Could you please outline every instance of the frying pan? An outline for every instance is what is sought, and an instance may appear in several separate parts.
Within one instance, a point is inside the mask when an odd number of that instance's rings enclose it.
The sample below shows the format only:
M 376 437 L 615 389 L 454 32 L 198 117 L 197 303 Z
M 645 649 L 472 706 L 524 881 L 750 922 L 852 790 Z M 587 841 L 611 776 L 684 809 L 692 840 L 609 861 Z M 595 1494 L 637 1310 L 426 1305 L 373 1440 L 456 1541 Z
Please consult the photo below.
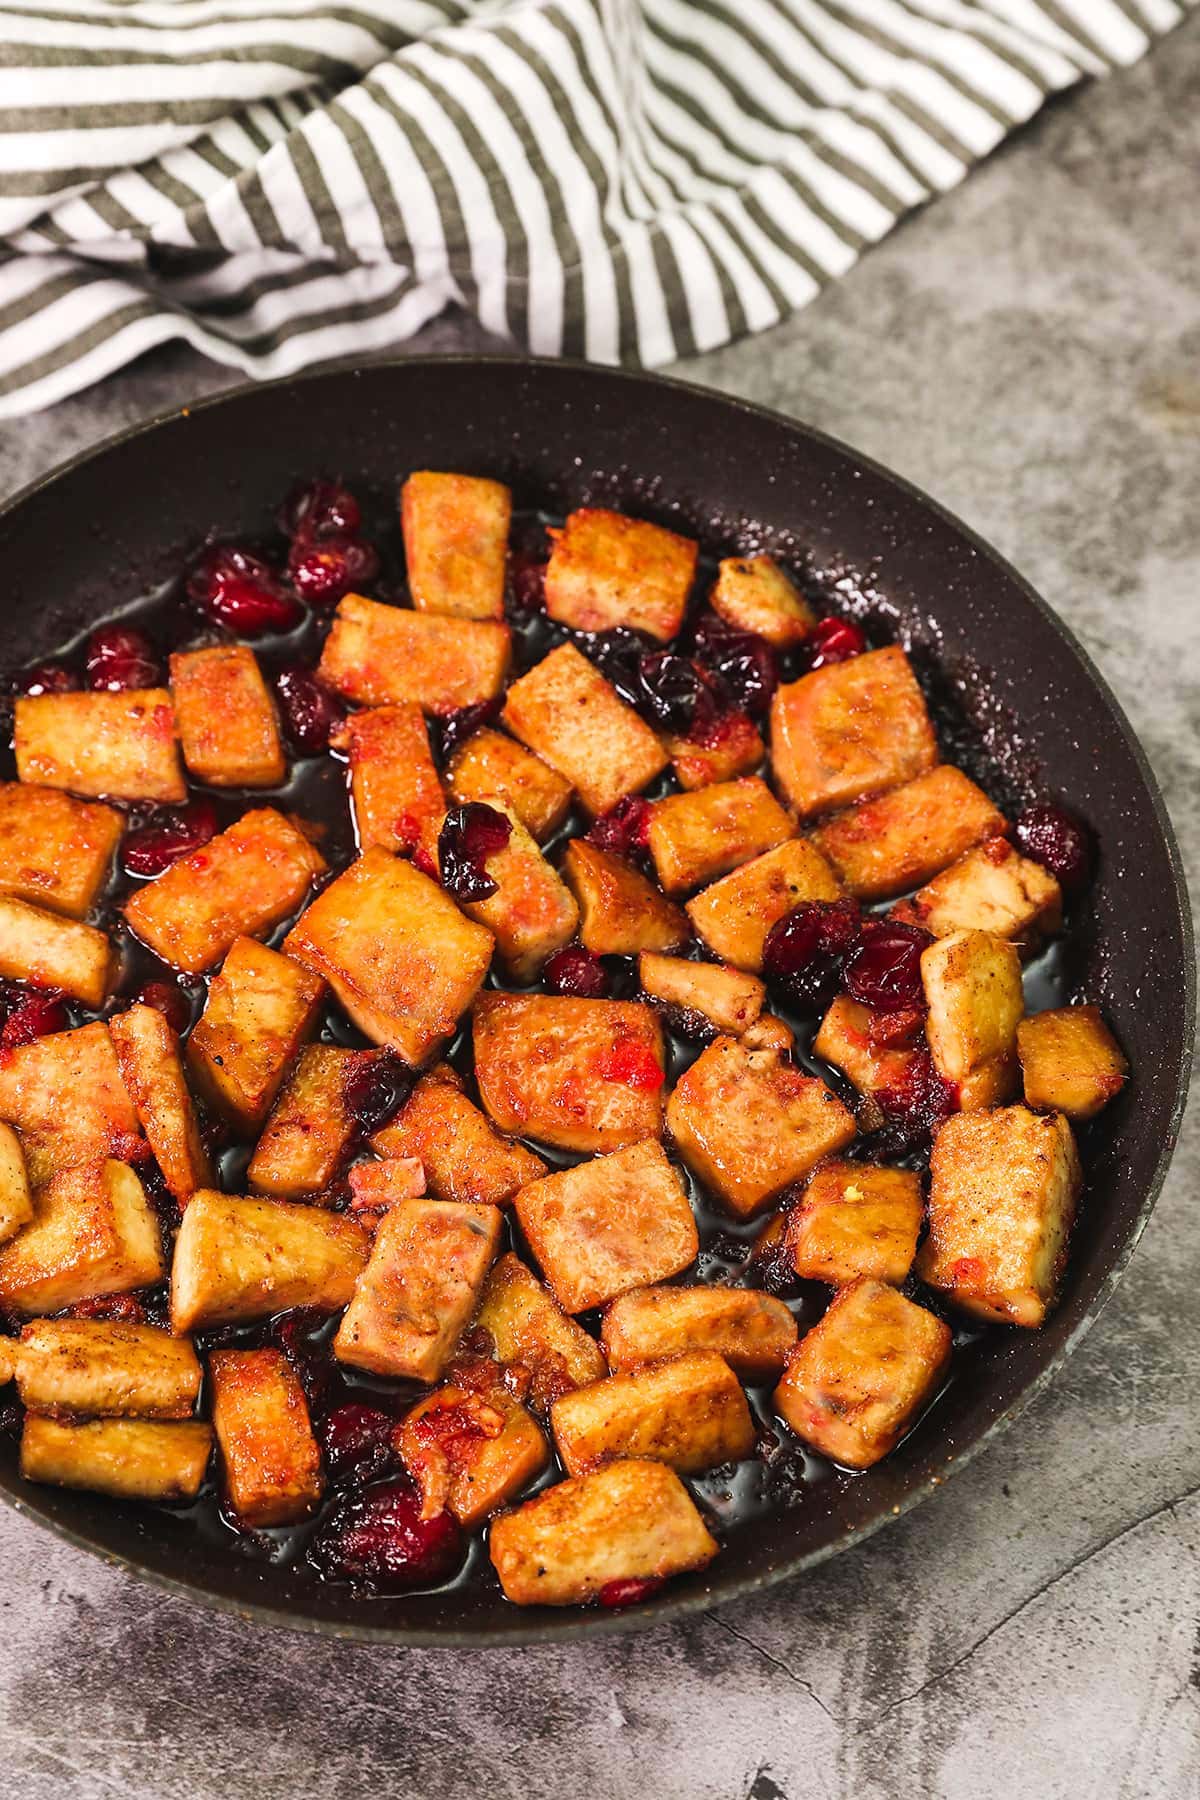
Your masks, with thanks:
M 985 750 L 1015 794 L 1059 796 L 1090 821 L 1101 850 L 1094 888 L 1072 941 L 1074 985 L 1104 1009 L 1135 1071 L 1124 1095 L 1088 1130 L 1088 1190 L 1059 1307 L 1041 1332 L 998 1331 L 895 1454 L 861 1477 L 808 1490 L 802 1505 L 735 1531 L 710 1569 L 672 1583 L 659 1598 L 627 1613 L 515 1610 L 485 1581 L 430 1595 L 365 1601 L 206 1541 L 173 1515 L 21 1482 L 11 1439 L 0 1450 L 0 1491 L 19 1510 L 109 1561 L 214 1606 L 292 1628 L 399 1643 L 486 1646 L 636 1629 L 749 1593 L 804 1570 L 916 1504 L 1006 1425 L 1051 1378 L 1111 1294 L 1144 1227 L 1168 1166 L 1184 1103 L 1194 1012 L 1194 955 L 1186 892 L 1175 840 L 1149 765 L 1114 697 L 1078 642 L 1017 573 L 979 538 L 916 489 L 835 441 L 784 417 L 671 380 L 560 363 L 476 357 L 396 361 L 246 389 L 168 416 L 116 438 L 31 487 L 0 512 L 0 559 L 9 598 L 0 621 L 0 667 L 28 665 L 92 620 L 172 575 L 209 527 L 249 535 L 269 529 L 275 503 L 299 475 L 336 471 L 378 507 L 391 507 L 398 473 L 422 466 L 493 475 L 512 483 L 518 503 L 561 511 L 590 499 L 694 532 L 716 553 L 773 549 L 908 644 L 954 702 L 964 747 Z

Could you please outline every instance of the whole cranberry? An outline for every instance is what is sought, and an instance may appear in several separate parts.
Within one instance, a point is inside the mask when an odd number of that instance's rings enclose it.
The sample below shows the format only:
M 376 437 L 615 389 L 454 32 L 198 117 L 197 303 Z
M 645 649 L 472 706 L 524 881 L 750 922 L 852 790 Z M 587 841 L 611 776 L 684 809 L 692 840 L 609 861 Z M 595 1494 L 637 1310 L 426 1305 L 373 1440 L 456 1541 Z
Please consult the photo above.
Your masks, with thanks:
M 145 633 L 132 627 L 113 624 L 99 629 L 89 637 L 86 654 L 87 683 L 92 690 L 113 692 L 154 687 L 162 681 L 162 668 L 152 644 Z
M 380 561 L 374 546 L 363 540 L 352 538 L 325 538 L 316 544 L 299 537 L 294 542 L 288 560 L 289 573 L 295 589 L 306 600 L 315 605 L 333 605 L 350 592 L 371 584 L 379 573 Z
M 1085 826 L 1063 808 L 1052 804 L 1040 804 L 1026 808 L 1014 822 L 1014 836 L 1024 853 L 1054 876 L 1066 893 L 1076 893 L 1086 885 L 1090 874 L 1092 857 L 1089 835 Z
M 315 541 L 328 538 L 355 537 L 360 531 L 362 522 L 361 509 L 355 497 L 339 482 L 318 478 L 294 486 L 279 511 L 278 520 L 280 528 L 287 536 Z
M 847 957 L 857 944 L 863 927 L 857 902 L 849 899 L 830 902 L 801 902 L 782 917 L 768 932 L 763 948 L 763 972 L 768 980 L 778 984 L 800 1004 L 817 1006 L 830 996 Z
M 304 616 L 298 601 L 282 587 L 275 572 L 264 559 L 239 545 L 214 545 L 201 556 L 186 582 L 189 598 L 210 618 L 236 635 L 253 637 L 264 633 L 290 631 Z
M 122 844 L 122 858 L 125 872 L 134 877 L 153 878 L 184 857 L 200 849 L 218 833 L 218 821 L 215 809 L 210 801 L 201 799 L 175 809 L 165 810 L 150 823 L 127 833 Z
M 917 926 L 896 921 L 866 922 L 859 945 L 848 955 L 843 972 L 846 990 L 853 999 L 880 1012 L 903 1012 L 926 1008 L 920 965 L 921 952 L 934 941 L 932 935 Z
M 35 666 L 16 677 L 13 684 L 15 694 L 33 696 L 79 690 L 80 683 L 75 674 L 61 664 L 45 663 Z
M 345 718 L 345 710 L 334 694 L 320 682 L 313 671 L 299 664 L 290 664 L 277 671 L 274 684 L 286 735 L 297 750 L 306 755 L 319 755 L 329 748 L 332 735 Z
M 778 669 L 773 649 L 766 639 L 730 626 L 713 611 L 702 615 L 695 632 L 695 654 L 701 665 L 719 677 L 739 708 L 755 719 L 765 716 L 778 683 Z
M 650 803 L 639 796 L 627 796 L 619 801 L 608 813 L 600 815 L 594 822 L 586 835 L 588 842 L 607 853 L 635 859 L 648 848 L 651 813 Z
M 820 619 L 806 642 L 809 653 L 809 669 L 813 670 L 852 659 L 866 651 L 867 641 L 864 632 L 853 622 L 833 616 Z
M 497 891 L 497 883 L 486 871 L 487 858 L 504 849 L 511 835 L 511 821 L 502 813 L 482 802 L 470 802 L 448 811 L 439 833 L 438 856 L 441 883 L 444 889 L 460 902 L 473 902 L 485 899 Z
M 149 1006 L 160 1012 L 175 1033 L 180 1036 L 191 1022 L 192 1012 L 191 1002 L 176 983 L 165 981 L 151 981 L 143 986 L 134 997 L 134 1003 Z
M 443 1584 L 458 1570 L 465 1549 L 461 1530 L 449 1512 L 439 1512 L 429 1519 L 421 1519 L 422 1501 L 418 1490 L 406 1475 L 377 1482 L 342 1496 L 313 1539 L 308 1554 L 321 1575 L 379 1592 L 397 1592 Z
M 459 709 L 444 716 L 436 725 L 439 735 L 439 748 L 442 761 L 448 762 L 464 742 L 483 727 L 493 722 L 499 715 L 501 701 L 496 699 L 481 702 Z
M 545 609 L 545 582 L 546 560 L 531 553 L 515 550 L 509 554 L 507 609 L 516 616 L 530 616 Z
M 543 976 L 547 990 L 557 994 L 596 999 L 606 997 L 611 990 L 607 972 L 600 959 L 581 945 L 569 945 L 553 954 L 544 965 Z
M 58 990 L 47 989 L 40 991 L 28 991 L 18 994 L 8 1013 L 0 1033 L 0 1049 L 9 1050 L 24 1046 L 43 1036 L 66 1030 L 70 1023 L 64 997 Z
M 411 1094 L 415 1079 L 413 1071 L 393 1052 L 383 1051 L 355 1064 L 346 1078 L 343 1090 L 343 1103 L 361 1135 L 369 1136 L 380 1130 L 394 1118 Z
M 395 1457 L 394 1440 L 397 1420 L 385 1411 L 360 1402 L 347 1402 L 333 1410 L 319 1425 L 318 1436 L 328 1469 L 335 1481 L 351 1474 L 368 1479 L 382 1472 Z
M 662 1589 L 665 1584 L 665 1578 L 661 1577 L 613 1579 L 600 1588 L 597 1598 L 600 1606 L 609 1609 L 620 1609 L 643 1602 Z

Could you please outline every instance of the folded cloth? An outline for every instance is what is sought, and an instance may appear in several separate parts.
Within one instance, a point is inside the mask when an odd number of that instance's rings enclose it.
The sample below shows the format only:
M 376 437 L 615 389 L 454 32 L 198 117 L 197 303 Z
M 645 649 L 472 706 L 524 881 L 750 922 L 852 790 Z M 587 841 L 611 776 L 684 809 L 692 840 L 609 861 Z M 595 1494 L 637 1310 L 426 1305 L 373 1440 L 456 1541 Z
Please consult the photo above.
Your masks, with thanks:
M 47 406 L 173 337 L 255 377 L 396 344 L 453 301 L 493 332 L 537 352 L 656 365 L 771 325 L 845 271 L 908 210 L 951 186 L 1053 93 L 1139 56 L 1198 0 L 16 0 L 0 10 L 0 416 Z

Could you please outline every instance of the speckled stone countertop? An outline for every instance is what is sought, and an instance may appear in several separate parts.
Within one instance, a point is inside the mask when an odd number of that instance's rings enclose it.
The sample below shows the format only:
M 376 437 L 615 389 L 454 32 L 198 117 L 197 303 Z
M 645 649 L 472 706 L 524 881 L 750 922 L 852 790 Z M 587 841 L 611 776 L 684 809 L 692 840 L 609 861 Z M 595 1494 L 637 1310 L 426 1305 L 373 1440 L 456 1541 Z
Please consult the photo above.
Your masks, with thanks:
M 345 1800 L 356 1795 L 661 1800 L 924 1800 L 1189 1800 L 1200 1792 L 1200 1431 L 1195 1349 L 1200 1336 L 1200 1147 L 1192 1120 L 1146 1236 L 1115 1298 L 1059 1378 L 1006 1436 L 914 1514 L 804 1579 L 678 1627 L 591 1645 L 472 1654 L 374 1650 L 261 1631 L 155 1592 L 0 1511 L 0 1797 L 85 1800 L 115 1793 L 141 1800 Z M 683 366 L 680 374 L 793 412 L 893 466 L 964 517 L 1014 561 L 1078 632 L 1123 701 L 1158 773 L 1187 858 L 1200 857 L 1200 16 L 1133 70 L 1059 102 L 951 196 L 905 226 L 808 310 L 769 334 Z M 0 490 L 5 492 L 119 427 L 229 382 L 189 353 L 169 351 L 43 417 L 6 425 L 0 435 Z M 415 348 L 475 348 L 481 337 L 442 320 Z

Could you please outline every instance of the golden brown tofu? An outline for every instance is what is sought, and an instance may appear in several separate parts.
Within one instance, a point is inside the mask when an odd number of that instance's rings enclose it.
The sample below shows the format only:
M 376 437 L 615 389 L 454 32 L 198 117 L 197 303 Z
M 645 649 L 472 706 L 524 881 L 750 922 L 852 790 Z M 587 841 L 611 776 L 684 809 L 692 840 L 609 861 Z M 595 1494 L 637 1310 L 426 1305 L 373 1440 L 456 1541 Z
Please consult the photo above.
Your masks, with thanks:
M 573 786 L 538 756 L 502 733 L 486 727 L 471 734 L 454 753 L 447 768 L 446 785 L 450 798 L 459 805 L 471 802 L 500 803 L 513 812 L 535 839 L 542 843 L 560 826 L 569 810 Z
M 189 974 L 202 974 L 221 960 L 237 938 L 262 936 L 289 916 L 302 903 L 314 879 L 326 871 L 325 861 L 297 825 L 272 808 L 252 809 L 199 850 L 183 858 L 134 894 L 124 907 L 124 915 L 138 937 L 167 963 Z
M 19 1137 L 10 1126 L 0 1123 L 0 1244 L 4 1243 L 33 1218 L 33 1204 L 24 1154 Z
M 10 782 L 0 784 L 0 891 L 74 919 L 84 918 L 108 880 L 123 827 L 123 815 L 113 807 L 77 799 L 57 789 Z
M 323 1193 L 334 1179 L 357 1127 L 345 1100 L 346 1082 L 351 1072 L 371 1062 L 377 1054 L 322 1044 L 306 1045 L 286 1081 L 266 1123 L 247 1170 L 247 1180 L 252 1191 L 288 1199 L 311 1199 Z
M 661 1134 L 663 1115 L 664 1050 L 661 1026 L 651 1008 L 642 1004 L 533 994 L 487 993 L 480 996 L 474 1010 L 475 1071 L 483 1106 L 501 1131 L 580 1151 L 611 1151 Z
M 1074 1006 L 1042 1012 L 1020 1022 L 1017 1028 L 1018 1053 L 1023 1073 L 1025 1099 L 1030 1108 L 1056 1110 L 1077 1121 L 1090 1119 L 1121 1092 L 1128 1074 L 1128 1063 L 1098 1009 L 1093 1006 Z
M 25 1480 L 98 1492 L 116 1498 L 160 1502 L 194 1500 L 204 1479 L 212 1444 L 211 1427 L 202 1421 L 163 1422 L 138 1419 L 97 1419 L 77 1423 L 27 1413 L 21 1438 L 20 1470 Z
M 731 558 L 720 561 L 717 580 L 710 595 L 710 603 L 717 614 L 738 630 L 753 633 L 781 650 L 791 648 L 810 635 L 816 623 L 815 611 L 770 556 L 757 555 L 746 558 Z
M 306 1205 L 271 1199 L 243 1198 L 200 1189 L 186 1208 L 176 1241 L 171 1277 L 171 1323 L 176 1334 L 226 1323 L 243 1323 L 298 1306 L 333 1313 L 347 1304 L 369 1253 L 369 1239 L 355 1220 Z
M 584 1477 L 555 1485 L 492 1523 L 488 1551 L 507 1599 L 518 1605 L 574 1605 L 593 1601 L 610 1584 L 632 1580 L 662 1580 L 686 1571 L 705 1567 L 719 1549 L 679 1477 L 662 1463 L 631 1460 L 607 1464 Z
M 918 1276 L 970 1314 L 1032 1328 L 1042 1324 L 1056 1297 L 1082 1183 L 1080 1161 L 1069 1122 L 1061 1115 L 1040 1116 L 1019 1105 L 988 1112 L 963 1112 L 950 1118 L 937 1134 L 932 1157 L 928 1234 L 915 1261 Z
M 171 1194 L 184 1206 L 197 1188 L 212 1185 L 212 1170 L 201 1139 L 195 1111 L 184 1075 L 178 1038 L 161 1013 L 153 1007 L 137 1003 L 108 1023 L 123 1082 Z
M 176 727 L 170 692 L 164 688 L 115 692 L 64 692 L 17 698 L 14 709 L 14 747 L 19 780 L 90 797 L 168 803 L 185 801 L 187 789 L 178 754 Z
M 0 1052 L 0 1118 L 17 1128 L 22 1141 L 30 1184 L 36 1190 L 58 1171 L 109 1156 L 135 1162 L 147 1153 L 135 1107 L 124 1085 L 107 1025 L 98 1021 L 76 1029 L 51 1034 L 26 1045 Z
M 913 1049 L 874 1042 L 871 1035 L 872 1011 L 845 995 L 840 995 L 833 1002 L 826 1013 L 812 1046 L 815 1054 L 842 1071 L 861 1094 L 870 1095 L 885 1091 L 903 1092 L 917 1054 Z
M 185 764 L 191 777 L 214 787 L 261 788 L 277 786 L 288 773 L 275 707 L 253 651 L 245 644 L 222 644 L 170 656 L 171 689 Z
M 5 894 L 0 894 L 0 978 L 26 982 L 39 987 L 56 988 L 87 1006 L 99 1009 L 108 993 L 115 971 L 115 954 L 110 940 L 100 929 Z
M 486 856 L 483 863 L 488 878 L 496 884 L 496 892 L 481 900 L 460 902 L 463 912 L 492 932 L 500 960 L 513 980 L 524 983 L 533 980 L 549 956 L 573 937 L 580 917 L 574 898 L 555 868 L 544 858 L 537 843 L 513 811 L 495 800 L 490 807 L 508 819 L 511 833 L 504 847 Z
M 649 1140 L 555 1173 L 524 1188 L 517 1196 L 516 1209 L 521 1228 L 559 1304 L 572 1315 L 629 1291 L 671 1277 L 691 1265 L 699 1250 L 698 1233 L 681 1177 L 656 1141 Z
M 837 872 L 849 892 L 864 900 L 890 899 L 941 872 L 975 844 L 1004 832 L 1005 820 L 986 795 L 957 768 L 941 765 L 916 779 L 838 815 L 815 831 L 815 842 Z
M 465 1529 L 473 1527 L 516 1497 L 549 1464 L 550 1450 L 544 1434 L 529 1412 L 499 1384 L 483 1393 L 449 1383 L 419 1400 L 407 1415 L 397 1437 L 404 1463 L 418 1484 L 429 1514 L 448 1509 Z
M 358 1161 L 348 1171 L 352 1208 L 358 1213 L 382 1210 L 403 1200 L 425 1197 L 427 1190 L 423 1166 L 416 1157 L 403 1157 L 374 1161 Z
M 292 1524 L 308 1516 L 317 1506 L 323 1487 L 321 1456 L 313 1434 L 303 1388 L 288 1358 L 276 1348 L 246 1350 L 226 1349 L 214 1351 L 209 1359 L 213 1427 L 222 1457 L 225 1489 L 233 1512 L 244 1526 L 259 1528 Z
M 652 883 L 629 863 L 579 838 L 568 842 L 562 870 L 575 896 L 581 917 L 580 936 L 585 947 L 597 955 L 633 955 L 643 950 L 662 951 L 680 948 L 691 939 L 691 928 L 684 913 L 664 897 Z
M 34 1219 L 0 1249 L 0 1304 L 27 1315 L 56 1312 L 78 1301 L 153 1285 L 164 1277 L 165 1265 L 159 1225 L 136 1175 L 127 1165 L 111 1160 L 100 1160 L 61 1172 L 34 1197 Z
M 642 631 L 664 643 L 675 637 L 681 628 L 699 552 L 695 542 L 663 528 L 610 511 L 586 508 L 570 513 L 562 530 L 550 530 L 553 547 L 545 578 L 546 609 L 550 618 L 583 632 L 601 632 L 620 627 Z
M 794 837 L 721 878 L 687 902 L 687 911 L 697 932 L 715 955 L 737 967 L 757 973 L 761 971 L 764 942 L 773 925 L 802 900 L 832 901 L 843 896 L 840 881 L 811 840 Z
M 774 1394 L 775 1409 L 800 1438 L 845 1467 L 860 1469 L 872 1466 L 894 1448 L 939 1387 L 949 1365 L 953 1337 L 947 1325 L 888 1285 L 865 1277 L 838 1291 L 821 1321 L 800 1341 Z
M 802 818 L 843 807 L 902 784 L 933 768 L 938 759 L 936 740 L 923 697 L 904 651 L 891 645 L 817 670 L 777 689 L 771 708 L 771 747 L 773 771 L 784 795 Z
M 596 815 L 610 810 L 622 797 L 639 792 L 666 767 L 668 756 L 650 727 L 622 700 L 596 667 L 572 645 L 563 643 L 510 686 L 503 711 L 504 722 L 517 738 L 569 781 L 588 810 Z
M 795 1041 L 793 1033 L 783 1020 L 767 1012 L 763 1012 L 740 1036 L 745 1048 L 758 1050 L 767 1049 L 783 1052 L 792 1050 Z
M 691 791 L 715 782 L 726 782 L 750 773 L 761 767 L 765 754 L 765 746 L 759 730 L 750 717 L 742 711 L 723 714 L 713 732 L 706 731 L 695 737 L 664 732 L 662 741 L 671 759 L 676 778 L 684 790 Z
M 327 686 L 359 706 L 374 707 L 411 701 L 434 715 L 442 715 L 496 698 L 502 688 L 510 659 L 511 637 L 508 625 L 413 611 L 349 594 L 340 603 L 316 673 Z
M 409 588 L 415 610 L 473 620 L 503 619 L 508 540 L 512 506 L 511 490 L 496 481 L 452 473 L 416 471 L 401 486 L 400 499 Z
M 759 1020 L 766 998 L 765 985 L 754 976 L 718 965 L 647 953 L 639 957 L 639 980 L 644 992 L 667 1006 L 703 1015 L 718 1032 L 739 1037 Z
M 21 1401 L 32 1413 L 177 1419 L 192 1417 L 201 1387 L 201 1368 L 191 1343 L 155 1326 L 104 1319 L 39 1319 L 23 1327 L 17 1359 L 17 1383 Z
M 739 1217 L 748 1217 L 812 1169 L 818 1161 L 844 1147 L 856 1134 L 855 1119 L 823 1083 L 806 1075 L 775 1049 L 750 1049 L 732 1037 L 720 1037 L 704 1051 L 679 1080 L 667 1105 L 667 1126 L 685 1162 Z
M 782 1301 L 754 1290 L 710 1285 L 684 1287 L 672 1285 L 635 1290 L 614 1300 L 605 1313 L 600 1337 L 610 1369 L 619 1373 L 642 1364 L 702 1351 L 721 1357 L 740 1378 L 751 1383 L 778 1378 L 798 1333 L 794 1318 Z
M 317 896 L 285 940 L 284 950 L 323 977 L 352 1021 L 376 1044 L 391 1047 L 414 1067 L 429 1059 L 454 1032 L 461 1014 L 469 1007 L 488 970 L 494 945 L 490 931 L 465 917 L 437 883 L 405 861 L 377 847 L 366 852 Z
M 643 1458 L 663 1462 L 685 1475 L 750 1456 L 754 1448 L 755 1430 L 744 1392 L 728 1364 L 712 1351 L 698 1351 L 620 1374 L 560 1397 L 551 1410 L 551 1423 L 559 1455 L 570 1476 L 577 1476 L 602 1463 L 623 1458 Z
M 925 1029 L 934 1065 L 946 1079 L 960 1084 L 960 1102 L 965 1110 L 1006 1099 L 1016 1086 L 1016 1032 L 1025 1010 L 1019 953 L 1011 943 L 980 932 L 962 932 L 936 941 L 921 954 L 922 979 L 929 1010 Z
M 323 981 L 302 964 L 245 936 L 234 941 L 218 974 L 212 978 L 204 1011 L 191 1033 L 187 1048 L 188 1066 L 205 1101 L 247 1133 L 257 1129 L 265 1119 L 289 1069 L 303 1044 L 316 1029 L 325 992 Z
M 808 1182 L 801 1203 L 788 1214 L 785 1243 L 797 1276 L 841 1286 L 863 1276 L 898 1286 L 906 1280 L 912 1265 L 924 1212 L 920 1177 L 913 1171 L 834 1159 L 819 1167 Z
M 333 1343 L 337 1359 L 376 1374 L 431 1383 L 439 1380 L 476 1305 L 499 1243 L 502 1216 L 495 1207 L 413 1198 L 390 1207 L 380 1223 L 369 1262 L 361 1276 Z
M 967 852 L 962 858 L 893 910 L 894 915 L 920 925 L 941 938 L 965 930 L 986 931 L 993 936 L 1016 942 L 1025 955 L 1062 925 L 1062 893 L 1058 881 L 1038 864 L 1020 855 L 1006 839 L 993 836 Z
M 649 847 L 660 883 L 668 894 L 683 893 L 711 881 L 780 845 L 795 834 L 793 823 L 762 780 L 753 776 L 739 781 L 714 783 L 692 793 L 668 796 L 652 804 L 649 827 Z
M 499 1257 L 488 1274 L 475 1323 L 490 1334 L 499 1363 L 522 1366 L 529 1374 L 527 1400 L 534 1410 L 544 1415 L 561 1394 L 601 1379 L 606 1372 L 604 1359 L 596 1343 L 585 1330 L 563 1312 L 551 1294 L 518 1257 L 510 1252 Z
M 415 703 L 403 703 L 351 713 L 332 742 L 348 755 L 355 826 L 360 851 L 376 846 L 406 855 L 420 849 L 428 859 L 436 855 L 437 837 L 446 807 L 441 781 L 433 761 L 424 714 Z
M 414 1157 L 421 1160 L 429 1193 L 440 1200 L 501 1206 L 512 1200 L 521 1187 L 547 1173 L 545 1163 L 527 1147 L 501 1135 L 464 1091 L 461 1079 L 448 1065 L 440 1065 L 422 1078 L 395 1119 L 372 1137 L 371 1146 L 381 1156 L 392 1158 Z

